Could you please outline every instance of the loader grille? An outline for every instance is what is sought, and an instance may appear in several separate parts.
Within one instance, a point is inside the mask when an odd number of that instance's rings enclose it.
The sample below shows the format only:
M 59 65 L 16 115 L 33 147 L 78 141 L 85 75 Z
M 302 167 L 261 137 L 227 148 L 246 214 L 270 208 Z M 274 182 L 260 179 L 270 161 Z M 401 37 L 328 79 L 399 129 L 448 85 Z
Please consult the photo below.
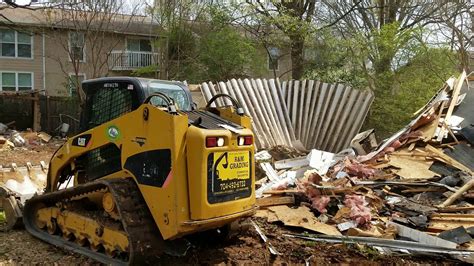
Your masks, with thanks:
M 113 143 L 94 149 L 86 153 L 78 158 L 78 163 L 84 167 L 85 174 L 88 180 L 94 180 L 101 177 L 108 175 L 121 170 L 121 156 L 120 149 Z
M 237 124 L 222 118 L 217 115 L 210 112 L 194 110 L 195 111 L 184 112 L 188 115 L 189 123 L 199 127 L 201 128 L 210 129 L 222 129 L 221 124 L 222 126 L 222 124 L 231 126 L 237 129 L 242 129 L 243 127 Z
M 130 91 L 125 88 L 111 88 L 98 90 L 92 95 L 90 117 L 88 128 L 94 127 L 116 118 L 132 110 L 132 96 Z

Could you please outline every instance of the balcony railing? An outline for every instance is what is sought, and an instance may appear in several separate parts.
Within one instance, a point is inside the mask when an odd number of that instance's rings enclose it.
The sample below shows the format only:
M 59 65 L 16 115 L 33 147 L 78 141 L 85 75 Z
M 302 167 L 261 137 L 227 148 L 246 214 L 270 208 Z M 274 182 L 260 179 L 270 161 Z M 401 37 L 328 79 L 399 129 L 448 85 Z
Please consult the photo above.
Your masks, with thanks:
M 109 69 L 114 71 L 133 70 L 143 67 L 153 65 L 157 65 L 159 60 L 158 53 L 148 52 L 121 51 L 112 51 L 109 56 L 108 61 Z

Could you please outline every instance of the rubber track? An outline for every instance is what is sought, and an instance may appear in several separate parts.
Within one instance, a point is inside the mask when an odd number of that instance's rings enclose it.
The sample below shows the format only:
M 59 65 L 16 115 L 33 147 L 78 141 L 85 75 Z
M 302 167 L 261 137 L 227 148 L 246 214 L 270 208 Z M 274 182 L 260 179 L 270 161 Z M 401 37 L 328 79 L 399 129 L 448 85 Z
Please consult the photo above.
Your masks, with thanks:
M 159 231 L 137 186 L 132 179 L 110 179 L 108 180 L 101 180 L 58 191 L 53 192 L 34 197 L 27 201 L 25 205 L 23 218 L 25 226 L 29 233 L 42 240 L 57 246 L 89 257 L 100 262 L 107 264 L 119 264 L 123 265 L 130 264 L 152 264 L 156 259 L 164 250 L 164 242 Z M 124 229 L 128 235 L 129 243 L 129 261 L 112 258 L 103 253 L 93 251 L 87 247 L 83 247 L 73 242 L 64 239 L 60 236 L 56 235 L 52 235 L 41 229 L 36 227 L 35 220 L 36 212 L 38 204 L 44 204 L 47 206 L 54 206 L 57 202 L 69 200 L 71 197 L 83 195 L 100 190 L 107 187 L 114 197 Z

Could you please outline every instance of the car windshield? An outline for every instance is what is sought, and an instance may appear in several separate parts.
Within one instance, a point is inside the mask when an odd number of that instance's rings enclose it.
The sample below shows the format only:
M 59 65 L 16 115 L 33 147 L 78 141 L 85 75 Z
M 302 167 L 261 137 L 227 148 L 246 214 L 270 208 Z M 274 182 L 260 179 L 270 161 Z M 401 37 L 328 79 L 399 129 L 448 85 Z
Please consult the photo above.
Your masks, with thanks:
M 167 84 L 159 82 L 150 82 L 149 87 L 150 91 L 150 95 L 154 93 L 159 92 L 164 94 L 173 99 L 179 110 L 191 111 L 191 107 L 188 98 L 184 89 L 177 85 L 171 84 Z M 156 106 L 166 106 L 164 100 L 158 97 L 154 97 L 151 99 L 151 103 Z

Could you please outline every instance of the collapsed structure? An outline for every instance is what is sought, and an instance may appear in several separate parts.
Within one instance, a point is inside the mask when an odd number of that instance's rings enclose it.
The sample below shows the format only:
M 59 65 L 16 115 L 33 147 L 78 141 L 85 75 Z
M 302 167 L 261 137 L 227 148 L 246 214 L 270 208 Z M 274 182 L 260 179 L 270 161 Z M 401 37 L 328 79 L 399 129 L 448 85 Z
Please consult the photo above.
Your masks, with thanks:
M 302 228 L 318 234 L 314 236 L 291 234 L 285 236 L 332 243 L 354 242 L 372 246 L 383 252 L 401 252 L 448 255 L 470 263 L 474 262 L 474 242 L 472 238 L 474 231 L 473 197 L 474 173 L 474 112 L 472 102 L 473 93 L 466 82 L 466 73 L 462 73 L 457 79 L 451 77 L 432 99 L 415 114 L 416 118 L 405 127 L 377 146 L 373 129 L 359 134 L 350 141 L 343 139 L 338 140 L 345 146 L 334 146 L 327 142 L 322 147 L 327 149 L 313 149 L 308 154 L 281 147 L 274 147 L 256 154 L 262 177 L 257 183 L 257 203 L 260 207 L 256 215 L 269 222 L 280 222 L 287 226 Z M 249 84 L 257 84 L 254 90 L 263 90 L 260 80 L 249 82 L 230 82 L 230 84 L 245 84 L 239 87 L 233 86 L 234 94 L 239 94 L 238 88 L 252 94 L 253 87 Z M 293 126 L 303 124 L 305 113 L 291 116 L 296 123 L 286 124 Z M 307 144 L 308 134 L 303 130 L 296 134 Z M 270 114 L 273 106 L 265 104 L 259 106 L 260 113 L 264 107 Z M 212 93 L 226 92 L 225 84 L 219 83 L 218 90 Z M 271 245 L 271 241 L 267 239 L 266 243 L 273 255 L 278 253 Z M 291 109 L 284 105 L 297 103 L 289 101 L 280 101 L 283 109 Z M 257 112 L 254 107 L 247 104 L 246 110 Z M 254 119 L 254 125 L 263 124 L 261 119 Z M 312 140 L 308 143 L 324 143 L 325 140 Z M 269 88 L 275 87 L 274 81 L 269 81 Z M 322 135 L 311 131 L 313 137 Z M 207 91 L 206 85 L 202 84 L 203 92 Z M 277 131 L 277 125 L 269 131 Z M 260 147 L 269 147 L 262 143 Z M 360 115 L 365 116 L 364 109 Z M 207 87 L 212 88 L 212 82 Z M 333 110 L 339 108 L 330 106 Z
M 311 88 L 319 82 L 309 81 L 294 81 L 288 82 L 252 80 L 220 82 L 215 86 L 211 83 L 202 84 L 201 89 L 205 98 L 221 93 L 229 93 L 242 100 L 244 109 L 252 114 L 253 120 L 260 142 L 259 148 L 269 148 L 256 154 L 262 178 L 257 181 L 257 203 L 260 207 L 256 215 L 270 223 L 277 222 L 311 231 L 315 236 L 288 234 L 286 237 L 333 243 L 354 242 L 374 247 L 383 253 L 400 252 L 417 254 L 448 255 L 470 263 L 474 262 L 474 219 L 472 200 L 474 180 L 474 126 L 473 93 L 466 82 L 465 71 L 457 79 L 451 78 L 425 106 L 415 113 L 416 119 L 378 146 L 373 129 L 356 135 L 365 115 L 372 100 L 371 95 L 363 92 L 345 91 L 340 100 L 330 100 L 324 95 L 341 96 L 341 92 L 333 94 L 328 88 L 341 88 L 336 85 L 316 85 L 313 94 L 319 99 L 317 107 L 308 103 L 316 103 L 311 95 Z M 272 254 L 280 254 L 271 245 L 271 241 L 265 237 L 265 242 Z M 290 133 L 281 142 L 278 138 L 286 129 Z M 307 153 L 299 151 L 318 147 Z M 264 96 L 274 101 L 259 100 Z M 345 100 L 353 105 L 339 104 Z M 294 148 L 275 147 L 280 144 Z M 351 110 L 350 115 L 344 114 L 344 110 Z M 257 230 L 262 234 L 261 229 L 255 224 Z M 271 114 L 282 119 L 273 119 Z M 358 106 L 358 112 L 351 106 Z M 295 140 L 301 140 L 300 146 Z
M 474 94 L 465 81 L 467 74 L 463 73 L 457 78 L 450 78 L 431 100 L 415 114 L 415 118 L 408 125 L 380 144 L 376 141 L 374 129 L 358 134 L 374 96 L 369 92 L 359 91 L 340 85 L 327 84 L 316 81 L 294 81 L 281 83 L 277 80 L 231 80 L 227 82 L 219 82 L 217 86 L 210 82 L 201 84 L 201 91 L 206 101 L 221 93 L 229 94 L 239 100 L 245 112 L 252 115 L 255 135 L 259 150 L 255 157 L 258 166 L 257 175 L 261 177 L 256 183 L 257 204 L 260 208 L 254 217 L 270 223 L 280 223 L 291 228 L 301 228 L 314 234 L 285 234 L 284 237 L 332 243 L 353 242 L 371 246 L 384 253 L 400 253 L 448 255 L 469 263 L 474 263 L 474 208 L 472 204 L 474 179 L 474 112 L 473 108 Z M 9 190 L 15 190 L 12 184 L 20 184 L 30 180 L 45 180 L 46 164 L 39 168 L 35 166 L 18 167 L 14 165 L 0 169 L 0 185 L 8 184 Z M 50 141 L 47 135 L 34 133 L 20 135 L 5 128 L 0 143 L 4 149 L 18 148 L 32 141 L 42 143 Z M 279 254 L 258 224 L 251 222 L 261 236 L 272 255 Z M 21 197 L 0 196 L 11 202 L 22 202 Z M 214 102 L 220 106 L 231 104 L 224 98 Z M 39 190 L 43 185 L 35 185 Z
M 342 84 L 330 84 L 313 80 L 297 80 L 283 81 L 271 79 L 232 79 L 225 82 L 221 81 L 215 85 L 211 82 L 201 84 L 200 89 L 206 101 L 218 94 L 228 94 L 239 101 L 245 112 L 251 115 L 258 148 L 269 148 L 277 145 L 281 145 L 303 149 L 310 149 L 314 148 L 334 152 L 348 146 L 350 141 L 359 131 L 364 121 L 374 97 L 371 91 L 364 91 L 351 88 Z M 217 102 L 218 106 L 231 105 L 229 101 L 223 99 Z

